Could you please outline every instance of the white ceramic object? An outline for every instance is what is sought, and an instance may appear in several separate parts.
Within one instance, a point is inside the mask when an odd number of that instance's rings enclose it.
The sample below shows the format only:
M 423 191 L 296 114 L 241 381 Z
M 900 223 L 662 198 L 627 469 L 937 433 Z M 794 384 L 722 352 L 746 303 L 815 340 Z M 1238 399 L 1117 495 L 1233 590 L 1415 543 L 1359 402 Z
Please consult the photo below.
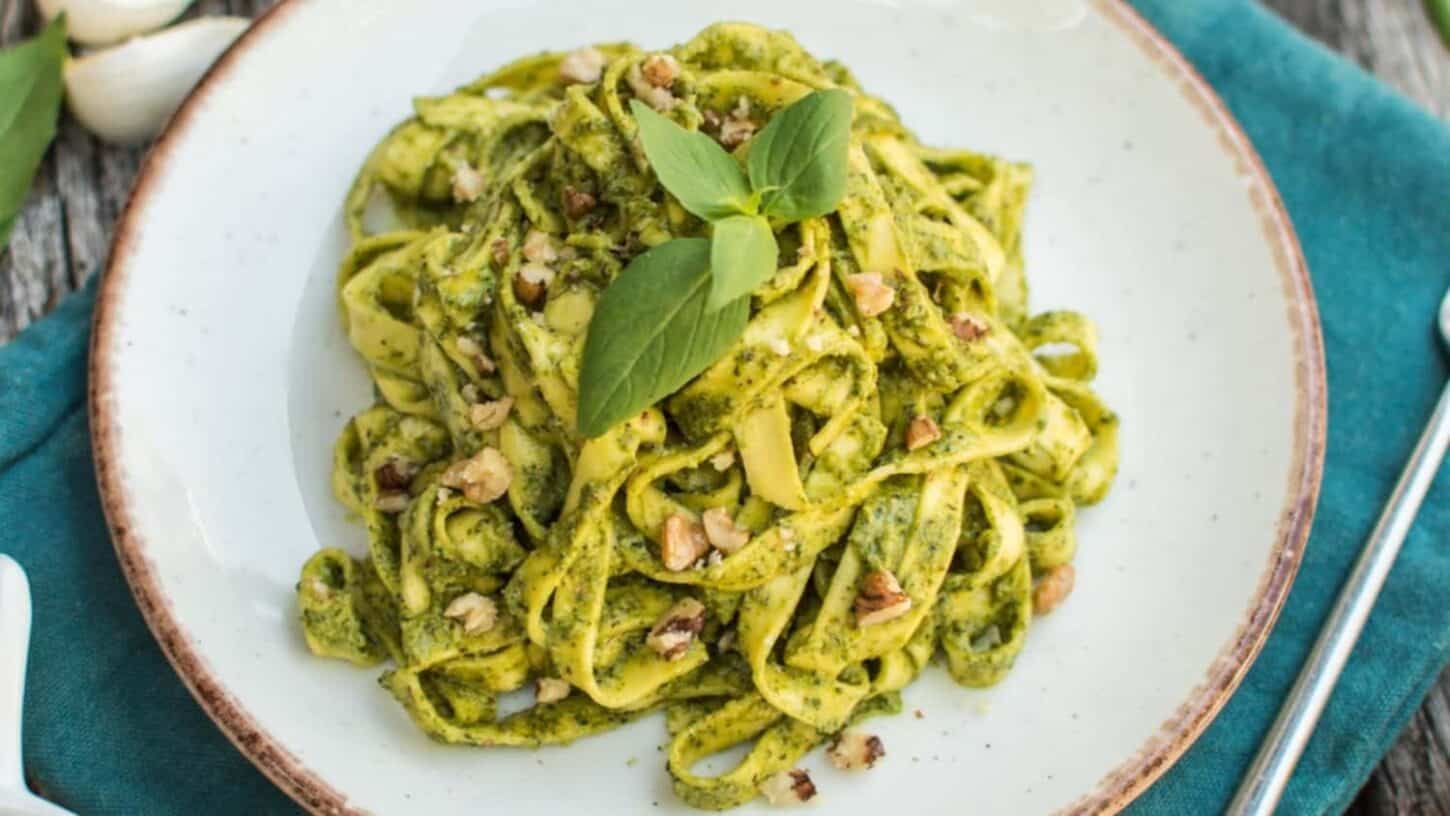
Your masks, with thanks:
M 31 793 L 25 783 L 22 756 L 22 713 L 32 611 L 28 580 L 21 566 L 8 555 L 0 554 L 0 814 L 7 816 L 73 816 L 69 812 Z
M 1025 241 L 1034 307 L 1083 309 L 1102 328 L 1100 391 L 1122 417 L 1122 471 L 1108 501 L 1081 514 L 1077 590 L 1058 613 L 1035 623 L 1015 669 L 994 689 L 966 692 L 934 668 L 904 694 L 910 715 L 874 721 L 889 756 L 871 772 L 850 777 L 809 759 L 831 814 L 971 812 L 975 815 L 1113 811 L 1126 804 L 1181 754 L 1228 698 L 1268 631 L 1299 562 L 1318 488 L 1325 424 L 1323 355 L 1307 275 L 1292 231 L 1256 155 L 1216 98 L 1150 27 L 1119 1 L 1051 3 L 1043 21 L 995 13 L 1001 3 L 736 0 L 727 14 L 792 30 L 813 52 L 842 59 L 929 142 L 976 147 L 1032 161 L 1037 171 Z M 534 812 L 677 812 L 657 748 L 666 738 L 658 717 L 566 747 L 533 752 L 445 747 L 426 740 L 366 671 L 309 656 L 295 624 L 294 585 L 300 563 L 321 544 L 361 548 L 365 535 L 329 496 L 330 443 L 347 417 L 369 401 L 369 386 L 337 323 L 331 279 L 345 242 L 338 205 L 366 151 L 408 110 L 411 95 L 442 92 L 511 58 L 538 50 L 623 38 L 658 47 L 686 39 L 719 13 L 700 2 L 609 0 L 582 5 L 556 0 L 287 0 L 240 40 L 183 108 L 154 150 L 120 226 L 100 301 L 92 358 L 92 421 L 102 491 L 123 567 L 166 653 L 219 725 L 281 786 L 315 812 L 429 813 Z
M 155 136 L 208 68 L 249 25 L 248 19 L 235 17 L 209 17 L 192 20 L 159 32 L 65 61 L 64 72 L 67 105 L 72 114 L 89 130 L 107 142 L 134 143 Z

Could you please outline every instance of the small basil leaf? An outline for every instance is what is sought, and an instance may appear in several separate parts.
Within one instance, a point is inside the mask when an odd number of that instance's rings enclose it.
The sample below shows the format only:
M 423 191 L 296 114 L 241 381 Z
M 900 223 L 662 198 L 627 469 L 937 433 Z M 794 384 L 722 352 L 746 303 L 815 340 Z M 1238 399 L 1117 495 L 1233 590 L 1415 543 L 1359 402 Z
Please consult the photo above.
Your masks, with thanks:
M 768 222 L 762 216 L 736 215 L 713 222 L 710 263 L 712 281 L 707 306 L 707 310 L 714 311 L 748 295 L 757 287 L 772 277 L 777 269 L 778 247 Z
M 64 15 L 54 20 L 35 38 L 0 53 L 0 248 L 4 248 L 16 217 L 22 207 L 32 179 L 55 133 L 62 92 L 62 65 L 66 55 Z
M 710 244 L 703 238 L 672 240 L 636 257 L 605 291 L 597 304 L 586 338 L 579 381 L 578 429 L 586 436 L 596 436 L 675 391 L 723 355 L 744 330 L 749 316 L 749 302 L 743 298 L 713 313 L 705 307 L 710 286 Z
M 761 192 L 761 211 L 771 217 L 791 221 L 822 215 L 835 209 L 844 193 L 852 111 L 851 96 L 838 88 L 811 92 L 775 115 L 751 142 L 748 161 L 749 177 L 752 188 Z
M 637 100 L 631 100 L 631 108 L 638 123 L 641 142 L 647 157 L 662 185 L 675 196 L 686 210 L 705 220 L 713 220 L 745 211 L 751 196 L 749 185 L 738 163 L 718 144 L 706 134 L 686 130 Z

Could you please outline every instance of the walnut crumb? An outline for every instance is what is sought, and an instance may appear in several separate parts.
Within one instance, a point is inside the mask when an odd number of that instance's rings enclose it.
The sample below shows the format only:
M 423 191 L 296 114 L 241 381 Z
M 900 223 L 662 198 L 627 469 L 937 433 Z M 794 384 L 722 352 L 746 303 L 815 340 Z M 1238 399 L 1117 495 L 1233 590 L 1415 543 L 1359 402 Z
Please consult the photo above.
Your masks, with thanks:
M 560 701 L 566 698 L 570 695 L 572 688 L 568 682 L 559 678 L 547 677 L 540 677 L 535 680 L 535 704 L 548 704 Z
M 860 589 L 854 603 L 854 610 L 858 626 L 863 627 L 880 624 L 902 616 L 911 609 L 911 599 L 902 589 L 896 577 L 889 570 L 874 570 L 863 576 Z
M 481 344 L 475 339 L 466 335 L 460 335 L 455 341 L 455 346 L 459 353 L 472 362 L 480 374 L 486 375 L 493 373 L 496 369 L 495 363 L 485 352 Z
M 501 269 L 508 264 L 509 256 L 509 245 L 506 239 L 500 238 L 494 240 L 490 246 L 491 255 L 496 268 Z
M 711 465 L 716 471 L 723 472 L 727 471 L 733 464 L 735 460 L 735 455 L 732 450 L 726 449 L 710 457 L 709 461 Z
M 701 602 L 693 598 L 687 597 L 677 602 L 659 618 L 652 628 L 646 640 L 646 644 L 657 653 L 668 660 L 676 660 L 683 656 L 698 634 L 703 630 L 705 619 L 705 608 Z
M 838 733 L 826 751 L 826 756 L 833 766 L 842 770 L 858 770 L 872 768 L 879 759 L 885 756 L 884 744 L 878 736 L 857 731 L 849 730 Z
M 494 501 L 506 493 L 512 480 L 512 468 L 506 457 L 495 448 L 485 447 L 473 457 L 456 462 L 443 472 L 440 480 L 443 485 L 461 490 L 465 497 L 474 502 L 484 504 Z
M 593 194 L 578 189 L 572 186 L 566 185 L 561 194 L 562 204 L 564 211 L 568 218 L 577 220 L 591 213 L 597 205 L 597 199 Z
M 461 164 L 456 168 L 451 180 L 453 197 L 456 202 L 463 203 L 470 203 L 478 199 L 485 189 L 485 178 L 478 170 L 468 164 Z
M 896 291 L 883 282 L 881 276 L 875 273 L 861 273 L 847 276 L 846 283 L 851 293 L 858 311 L 865 317 L 872 317 L 883 313 L 893 305 Z
M 663 529 L 661 547 L 661 559 L 667 569 L 678 572 L 688 568 L 709 551 L 710 545 L 702 526 L 684 513 L 675 513 L 666 519 Z
M 674 57 L 667 54 L 653 54 L 646 58 L 641 65 L 641 71 L 644 77 L 651 85 L 661 88 L 670 88 L 679 74 L 679 63 Z
M 970 342 L 986 335 L 990 330 L 990 325 L 964 312 L 953 313 L 949 318 L 949 324 L 955 336 L 961 340 Z
M 807 770 L 797 768 L 777 773 L 766 779 L 761 785 L 760 791 L 772 805 L 789 805 L 807 802 L 817 795 L 817 790 Z
M 734 554 L 750 540 L 750 532 L 736 526 L 728 511 L 723 508 L 717 507 L 706 510 L 700 518 L 708 541 L 717 550 L 727 554 Z
M 680 100 L 675 97 L 668 88 L 655 85 L 648 81 L 642 72 L 639 65 L 634 65 L 629 68 L 625 75 L 625 79 L 636 97 L 653 109 L 662 113 L 670 111 L 679 104 Z
M 520 302 L 531 307 L 540 305 L 543 301 L 546 294 L 548 285 L 552 282 L 555 273 L 552 268 L 541 263 L 531 262 L 520 267 L 513 280 L 513 287 L 515 295 Z
M 909 422 L 905 435 L 905 443 L 908 451 L 913 451 L 931 444 L 941 438 L 942 433 L 938 425 L 931 417 L 924 415 L 917 415 Z
M 522 254 L 527 261 L 543 264 L 549 264 L 555 262 L 558 258 L 558 251 L 554 239 L 547 233 L 537 229 L 528 231 L 522 247 Z
M 506 396 L 496 400 L 475 404 L 469 407 L 469 419 L 474 428 L 481 431 L 489 431 L 501 427 L 508 417 L 514 401 L 512 397 Z
M 732 112 L 719 124 L 717 140 L 728 149 L 734 149 L 752 137 L 758 126 L 750 118 L 751 106 L 748 98 L 741 96 Z
M 606 63 L 606 55 L 592 47 L 584 47 L 571 52 L 562 59 L 559 66 L 559 76 L 566 83 L 578 83 L 587 84 L 599 81 Z
M 444 616 L 462 623 L 464 633 L 468 635 L 478 634 L 489 631 L 496 625 L 498 617 L 498 609 L 495 601 L 476 592 L 468 592 L 453 599 L 444 611 Z
M 1046 571 L 1038 580 L 1033 590 L 1033 610 L 1035 614 L 1044 615 L 1054 610 L 1072 591 L 1075 581 L 1075 571 L 1071 564 L 1063 564 Z
M 402 457 L 392 456 L 374 471 L 374 479 L 380 491 L 395 491 L 406 490 L 410 485 L 412 480 L 420 469 L 418 464 Z

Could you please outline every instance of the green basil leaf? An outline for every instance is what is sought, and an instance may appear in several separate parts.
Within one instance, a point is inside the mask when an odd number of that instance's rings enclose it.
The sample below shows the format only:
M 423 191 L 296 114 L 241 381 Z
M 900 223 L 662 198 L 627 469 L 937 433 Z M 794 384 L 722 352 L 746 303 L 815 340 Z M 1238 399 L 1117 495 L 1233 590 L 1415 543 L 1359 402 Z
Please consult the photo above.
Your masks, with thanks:
M 772 277 L 777 270 L 778 247 L 768 222 L 761 216 L 735 215 L 714 222 L 711 243 L 710 267 L 712 281 L 706 308 L 712 312 L 748 295 L 757 287 Z
M 761 194 L 761 211 L 766 215 L 788 221 L 796 221 L 833 212 L 844 194 L 852 108 L 851 95 L 839 89 L 813 91 L 775 115 L 750 144 L 748 164 L 750 185 Z
M 749 302 L 743 298 L 713 313 L 705 307 L 710 286 L 710 243 L 703 238 L 672 240 L 636 257 L 605 291 L 596 306 L 586 338 L 579 381 L 578 429 L 586 436 L 596 436 L 677 390 L 719 358 L 744 331 L 749 315 Z
M 37 37 L 0 53 L 0 249 L 7 243 L 11 227 L 22 206 L 34 175 L 55 133 L 62 92 L 61 70 L 66 55 L 64 15 L 58 17 Z
M 631 108 L 638 123 L 641 142 L 647 157 L 662 185 L 675 196 L 686 210 L 705 220 L 712 220 L 748 211 L 751 193 L 746 177 L 734 159 L 713 139 L 702 133 L 686 130 L 637 100 L 631 100 Z

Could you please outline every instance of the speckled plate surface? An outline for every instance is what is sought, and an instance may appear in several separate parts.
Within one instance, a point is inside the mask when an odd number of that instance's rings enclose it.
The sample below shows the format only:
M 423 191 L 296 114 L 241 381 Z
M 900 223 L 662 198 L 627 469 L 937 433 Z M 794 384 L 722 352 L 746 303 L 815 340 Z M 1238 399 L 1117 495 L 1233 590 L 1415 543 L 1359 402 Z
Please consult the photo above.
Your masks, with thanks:
M 993 690 L 965 692 L 934 668 L 905 693 L 910 715 L 877 722 L 890 756 L 871 772 L 849 777 L 810 760 L 830 813 L 958 812 L 968 790 L 973 815 L 1113 811 L 1127 803 L 1187 749 L 1232 692 L 1272 624 L 1300 558 L 1319 481 L 1325 417 L 1323 361 L 1315 309 L 1300 250 L 1268 177 L 1221 103 L 1159 36 L 1121 2 L 736 0 L 725 14 L 792 30 L 814 53 L 843 59 L 928 142 L 984 149 L 1033 162 L 1037 170 L 1025 244 L 1035 309 L 1076 307 L 1096 319 L 1102 329 L 1100 391 L 1122 417 L 1122 469 L 1114 494 L 1081 516 L 1077 591 L 1057 613 L 1036 623 L 1014 671 Z M 657 717 L 573 746 L 534 752 L 448 748 L 427 741 L 375 683 L 376 673 L 309 657 L 294 622 L 293 586 L 300 563 L 321 544 L 361 548 L 363 536 L 327 495 L 330 444 L 345 418 L 369 400 L 368 384 L 337 323 L 330 280 L 345 243 L 338 205 L 366 150 L 407 111 L 411 95 L 443 91 L 499 63 L 534 50 L 622 38 L 657 47 L 683 40 L 722 13 L 704 2 L 517 0 L 285 0 L 238 43 L 195 93 L 153 151 L 120 225 L 99 305 L 91 364 L 92 412 L 100 485 L 121 562 L 147 620 L 184 680 L 235 744 L 306 808 L 323 813 L 635 812 L 676 809 L 657 749 L 665 735 Z

